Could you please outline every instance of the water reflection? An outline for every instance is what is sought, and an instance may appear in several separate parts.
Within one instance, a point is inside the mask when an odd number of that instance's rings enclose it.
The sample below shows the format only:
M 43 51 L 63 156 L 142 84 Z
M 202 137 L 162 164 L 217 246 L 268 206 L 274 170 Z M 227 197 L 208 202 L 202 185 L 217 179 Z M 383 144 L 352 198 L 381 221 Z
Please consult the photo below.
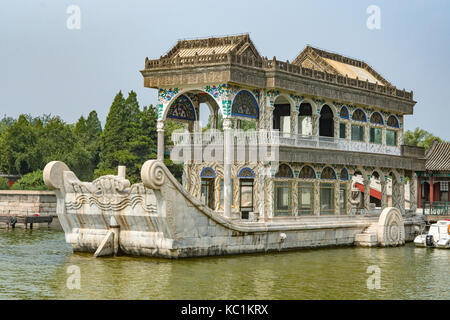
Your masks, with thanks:
M 91 254 L 72 254 L 71 248 L 64 243 L 64 234 L 56 231 L 0 230 L 0 298 L 5 299 L 449 299 L 450 280 L 447 274 L 450 250 L 436 250 L 417 248 L 410 244 L 404 247 L 394 248 L 347 248 L 304 250 L 294 252 L 187 259 L 175 261 L 160 259 L 136 257 L 123 257 L 94 259 Z M 69 290 L 66 285 L 68 275 L 67 268 L 72 265 L 79 266 L 81 273 L 81 290 Z M 381 271 L 381 290 L 368 290 L 366 280 L 371 275 L 365 272 L 370 265 L 377 265 Z

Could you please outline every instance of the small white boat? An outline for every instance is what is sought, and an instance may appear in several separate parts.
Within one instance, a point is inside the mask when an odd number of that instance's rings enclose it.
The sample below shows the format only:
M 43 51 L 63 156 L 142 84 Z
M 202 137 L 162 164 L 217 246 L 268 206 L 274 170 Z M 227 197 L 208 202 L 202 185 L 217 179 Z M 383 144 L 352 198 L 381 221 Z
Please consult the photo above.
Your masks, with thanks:
M 423 234 L 416 237 L 414 240 L 415 245 L 419 247 L 434 247 L 439 248 L 450 249 L 450 220 L 441 220 L 436 223 L 431 225 L 427 234 Z

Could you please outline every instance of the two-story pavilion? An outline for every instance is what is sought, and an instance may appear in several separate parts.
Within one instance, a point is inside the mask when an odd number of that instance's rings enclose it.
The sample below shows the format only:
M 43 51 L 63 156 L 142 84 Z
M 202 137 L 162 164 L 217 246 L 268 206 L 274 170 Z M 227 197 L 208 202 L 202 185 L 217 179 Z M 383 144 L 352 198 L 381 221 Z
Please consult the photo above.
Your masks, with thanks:
M 246 35 L 179 41 L 168 53 L 155 60 L 145 59 L 145 69 L 141 71 L 144 78 L 144 87 L 158 89 L 158 159 L 164 158 L 164 121 L 178 121 L 186 123 L 186 128 L 193 134 L 199 129 L 194 123 L 199 120 L 200 103 L 208 104 L 215 128 L 220 114 L 223 118 L 224 149 L 225 159 L 231 151 L 231 127 L 239 128 L 242 121 L 255 121 L 257 130 L 267 132 L 267 141 L 275 137 L 279 142 L 279 167 L 269 175 L 270 162 L 261 160 L 242 164 L 224 164 L 220 162 L 184 163 L 184 188 L 211 208 L 229 217 L 240 214 L 245 218 L 252 211 L 262 222 L 283 217 L 346 215 L 352 214 L 355 201 L 352 196 L 352 176 L 362 176 L 367 191 L 373 178 L 381 182 L 381 208 L 386 207 L 387 179 L 392 179 L 393 205 L 405 213 L 404 196 L 405 177 L 409 177 L 412 208 L 415 212 L 416 186 L 416 171 L 423 171 L 425 163 L 423 150 L 402 145 L 405 115 L 412 115 L 415 103 L 412 91 L 398 89 L 364 62 L 307 46 L 292 62 L 266 58 L 260 54 L 246 33 Z M 365 192 L 359 205 L 366 213 L 370 207 L 370 192 Z

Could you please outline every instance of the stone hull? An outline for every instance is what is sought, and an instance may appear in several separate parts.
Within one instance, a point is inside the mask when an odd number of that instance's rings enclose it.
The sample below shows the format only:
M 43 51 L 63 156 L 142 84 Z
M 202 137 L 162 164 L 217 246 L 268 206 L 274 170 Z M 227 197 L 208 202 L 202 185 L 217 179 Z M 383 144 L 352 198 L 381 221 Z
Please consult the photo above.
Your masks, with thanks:
M 203 205 L 180 185 L 161 162 L 152 160 L 145 163 L 141 174 L 143 183 L 130 186 L 128 180 L 119 176 L 110 176 L 102 177 L 91 183 L 81 182 L 62 162 L 53 162 L 47 165 L 44 171 L 44 178 L 48 186 L 56 189 L 57 199 L 57 214 L 66 235 L 66 241 L 72 245 L 74 251 L 85 252 L 96 252 L 111 229 L 113 223 L 118 230 L 118 254 L 177 258 L 278 251 L 306 248 L 353 245 L 357 234 L 363 233 L 379 221 L 378 216 L 349 216 L 285 218 L 276 218 L 262 222 L 253 222 L 229 219 Z M 406 236 L 402 239 L 412 239 L 417 221 L 412 218 L 404 221 Z

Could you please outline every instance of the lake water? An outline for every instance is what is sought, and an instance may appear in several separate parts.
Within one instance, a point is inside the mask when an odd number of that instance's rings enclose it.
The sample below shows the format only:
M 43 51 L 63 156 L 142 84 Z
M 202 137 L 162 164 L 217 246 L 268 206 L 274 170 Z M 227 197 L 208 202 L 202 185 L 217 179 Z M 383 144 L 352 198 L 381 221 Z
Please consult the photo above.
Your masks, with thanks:
M 90 254 L 73 254 L 70 246 L 65 243 L 63 232 L 49 230 L 0 229 L 0 299 L 450 299 L 450 279 L 449 274 L 450 250 L 416 248 L 411 243 L 399 248 L 361 248 L 349 247 L 326 249 L 303 250 L 292 252 L 169 260 L 152 258 L 136 257 L 95 258 Z M 76 266 L 80 269 L 81 288 L 69 290 L 67 284 L 69 275 L 67 271 L 70 266 Z M 368 289 L 366 281 L 372 274 L 366 273 L 368 266 L 377 266 L 380 271 L 380 289 Z

